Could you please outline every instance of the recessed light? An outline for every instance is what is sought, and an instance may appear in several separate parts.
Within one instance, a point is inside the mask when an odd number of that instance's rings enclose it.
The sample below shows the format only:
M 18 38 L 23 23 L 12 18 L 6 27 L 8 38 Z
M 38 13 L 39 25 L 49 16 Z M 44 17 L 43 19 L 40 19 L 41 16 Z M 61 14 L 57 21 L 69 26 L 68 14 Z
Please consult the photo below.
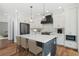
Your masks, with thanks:
M 44 18 L 45 18 L 45 16 L 41 17 Z
M 50 12 L 48 10 L 45 12 Z
M 34 20 L 30 19 L 30 23 L 31 22 Z
M 32 30 L 35 32 L 38 30 L 36 29 Z
M 63 7 L 59 6 L 58 8 L 61 9 Z

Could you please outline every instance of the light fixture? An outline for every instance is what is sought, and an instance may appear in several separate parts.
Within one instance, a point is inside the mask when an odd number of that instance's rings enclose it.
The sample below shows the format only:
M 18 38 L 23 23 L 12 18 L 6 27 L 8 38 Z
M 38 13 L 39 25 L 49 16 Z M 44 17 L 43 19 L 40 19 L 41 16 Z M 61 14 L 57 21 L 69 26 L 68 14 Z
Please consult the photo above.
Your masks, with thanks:
M 31 22 L 34 20 L 30 19 L 30 23 Z
M 59 6 L 58 8 L 61 9 L 63 7 Z
M 44 19 L 45 17 L 46 16 L 41 17 Z
M 43 4 L 43 17 L 42 17 L 44 20 L 45 16 L 45 4 Z
M 35 32 L 38 30 L 36 29 L 32 30 Z
M 31 15 L 30 22 L 34 21 L 32 19 L 32 10 L 33 6 L 30 6 L 31 12 L 30 17 Z
M 48 13 L 50 11 L 47 10 L 46 12 Z

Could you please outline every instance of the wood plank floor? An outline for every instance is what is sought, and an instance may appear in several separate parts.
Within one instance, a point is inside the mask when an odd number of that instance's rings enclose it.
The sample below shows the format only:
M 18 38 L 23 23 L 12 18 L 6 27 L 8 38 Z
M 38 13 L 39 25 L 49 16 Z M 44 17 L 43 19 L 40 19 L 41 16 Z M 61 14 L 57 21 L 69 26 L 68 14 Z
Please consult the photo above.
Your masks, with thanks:
M 57 46 L 56 55 L 57 56 L 78 56 L 79 54 L 77 51 L 78 50 L 76 50 L 69 48 L 61 46 Z
M 0 56 L 25 56 L 26 55 L 25 51 L 23 51 L 16 53 L 16 44 L 10 43 L 12 44 L 9 44 L 6 48 L 0 49 Z M 56 55 L 57 56 L 78 56 L 79 54 L 77 51 L 69 48 L 66 48 L 62 46 L 57 46 Z M 28 55 L 31 56 L 32 54 L 28 52 Z

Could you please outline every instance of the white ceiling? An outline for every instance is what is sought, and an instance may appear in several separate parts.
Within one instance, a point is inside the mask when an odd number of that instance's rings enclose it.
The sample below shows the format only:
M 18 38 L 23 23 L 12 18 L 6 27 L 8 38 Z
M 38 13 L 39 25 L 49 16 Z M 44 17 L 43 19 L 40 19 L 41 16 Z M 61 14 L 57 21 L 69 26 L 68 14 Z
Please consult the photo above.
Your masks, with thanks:
M 0 3 L 0 16 L 2 17 L 8 15 L 6 14 L 11 15 L 15 15 L 16 13 L 16 9 L 17 11 L 20 15 L 26 16 L 24 17 L 29 17 L 31 12 L 30 6 L 33 6 L 32 11 L 33 18 L 34 17 L 41 17 L 44 12 L 44 4 L 45 6 L 45 12 L 47 10 L 52 13 L 57 13 L 64 12 L 62 11 L 66 8 L 70 8 L 74 7 L 78 5 L 79 7 L 79 4 L 71 3 L 44 3 L 46 4 L 38 3 Z M 59 9 L 60 5 L 62 8 Z

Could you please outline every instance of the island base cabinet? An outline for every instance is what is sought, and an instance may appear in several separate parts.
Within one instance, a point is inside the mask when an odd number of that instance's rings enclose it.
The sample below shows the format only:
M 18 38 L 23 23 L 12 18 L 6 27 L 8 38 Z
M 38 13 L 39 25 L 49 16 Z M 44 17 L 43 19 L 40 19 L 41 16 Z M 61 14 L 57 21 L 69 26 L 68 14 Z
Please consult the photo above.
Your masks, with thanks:
M 43 43 L 43 45 L 42 48 L 43 46 L 42 56 L 46 56 L 50 53 L 51 56 L 55 56 L 56 54 L 56 39 L 57 38 L 53 39 L 46 43 Z

